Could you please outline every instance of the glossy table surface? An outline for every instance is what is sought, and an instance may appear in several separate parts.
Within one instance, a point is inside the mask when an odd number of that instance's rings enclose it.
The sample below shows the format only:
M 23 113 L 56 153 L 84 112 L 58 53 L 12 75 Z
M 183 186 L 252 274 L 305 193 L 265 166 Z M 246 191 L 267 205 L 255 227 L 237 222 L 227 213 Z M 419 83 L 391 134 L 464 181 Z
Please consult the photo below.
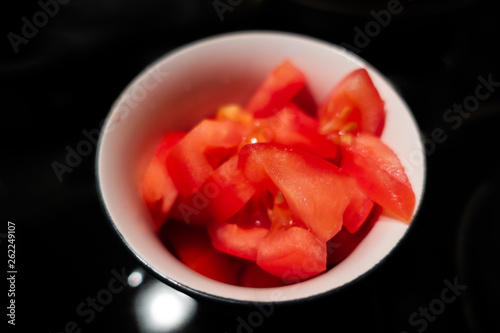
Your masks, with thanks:
M 0 161 L 0 242 L 3 274 L 7 274 L 8 221 L 15 222 L 15 296 L 6 296 L 11 284 L 3 283 L 3 323 L 11 331 L 70 332 L 321 332 L 500 332 L 497 319 L 499 292 L 497 282 L 499 218 L 495 210 L 500 194 L 500 167 L 498 125 L 500 118 L 500 55 L 496 44 L 500 33 L 499 16 L 492 3 L 481 1 L 442 2 L 416 1 L 359 2 L 359 6 L 345 5 L 344 1 L 152 1 L 146 4 L 130 0 L 110 3 L 42 0 L 1 10 L 0 96 L 2 157 Z M 111 228 L 100 205 L 95 182 L 95 138 L 112 103 L 128 83 L 148 64 L 175 48 L 207 36 L 237 30 L 274 30 L 295 32 L 339 44 L 359 54 L 393 82 L 410 107 L 422 131 L 427 155 L 427 181 L 422 207 L 415 224 L 393 255 L 361 280 L 327 296 L 305 303 L 245 307 L 194 300 L 164 285 L 142 269 Z M 15 299 L 15 327 L 7 324 L 10 299 Z M 54 164 L 66 166 L 64 172 L 55 170 Z M 83 154 L 67 158 L 78 148 Z

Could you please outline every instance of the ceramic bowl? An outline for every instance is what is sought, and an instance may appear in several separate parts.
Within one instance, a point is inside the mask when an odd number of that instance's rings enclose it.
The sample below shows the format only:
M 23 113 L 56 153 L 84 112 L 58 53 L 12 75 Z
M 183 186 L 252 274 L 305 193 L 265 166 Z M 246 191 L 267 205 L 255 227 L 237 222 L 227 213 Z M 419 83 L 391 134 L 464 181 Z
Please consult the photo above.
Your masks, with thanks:
M 306 281 L 292 285 L 274 288 L 251 288 L 229 285 L 212 280 L 195 272 L 176 259 L 164 246 L 151 226 L 149 213 L 140 195 L 140 183 L 158 141 L 166 131 L 186 130 L 224 104 L 233 103 L 244 104 L 267 75 L 285 59 L 289 59 L 306 74 L 312 95 L 316 101 L 322 101 L 339 80 L 353 70 L 362 67 L 368 71 L 386 106 L 387 116 L 382 140 L 394 150 L 404 165 L 416 196 L 416 212 L 422 199 L 425 176 L 425 157 L 420 132 L 409 108 L 388 80 L 363 59 L 341 47 L 305 36 L 286 33 L 258 31 L 233 33 L 211 37 L 182 47 L 167 54 L 149 66 L 129 84 L 113 105 L 101 130 L 96 164 L 99 191 L 103 206 L 113 227 L 131 252 L 160 280 L 190 295 L 208 297 L 231 302 L 285 302 L 303 300 L 334 291 L 356 280 L 371 271 L 393 251 L 407 232 L 409 225 L 383 214 L 364 239 L 344 261 L 323 274 Z

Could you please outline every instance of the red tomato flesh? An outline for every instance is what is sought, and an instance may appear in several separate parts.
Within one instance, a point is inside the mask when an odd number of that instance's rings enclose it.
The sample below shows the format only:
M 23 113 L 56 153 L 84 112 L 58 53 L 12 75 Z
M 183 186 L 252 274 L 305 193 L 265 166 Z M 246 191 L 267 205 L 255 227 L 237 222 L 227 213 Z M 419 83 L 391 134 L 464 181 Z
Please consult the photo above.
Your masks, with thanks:
M 365 222 L 355 233 L 350 232 L 345 226 L 331 239 L 327 243 L 327 265 L 330 267 L 339 263 L 349 256 L 369 232 L 379 217 L 381 212 L 380 206 L 375 205 Z
M 185 135 L 183 132 L 170 132 L 163 137 L 156 149 L 153 157 L 145 173 L 141 186 L 141 190 L 143 198 L 147 206 L 151 216 L 155 230 L 158 230 L 165 221 L 178 195 L 178 192 L 174 184 L 171 176 L 166 167 L 166 160 L 172 150 Z
M 248 179 L 257 183 L 270 179 L 279 189 L 283 194 L 293 214 L 304 223 L 319 238 L 325 242 L 336 234 L 342 228 L 342 216 L 350 200 L 352 191 L 350 177 L 333 164 L 302 150 L 289 148 L 288 146 L 270 143 L 257 143 L 244 146 L 240 151 L 240 165 Z
M 239 257 L 256 261 L 258 247 L 263 237 L 268 233 L 271 223 L 267 212 L 266 193 L 258 193 L 250 200 L 233 216 L 226 221 L 222 220 L 216 220 L 208 226 L 209 233 L 211 237 L 213 246 L 221 251 Z
M 293 104 L 290 103 L 281 110 L 272 116 L 254 121 L 261 135 L 252 141 L 252 137 L 245 141 L 250 143 L 263 142 L 271 142 L 283 144 L 293 147 L 300 148 L 326 159 L 335 159 L 338 155 L 338 148 L 336 144 L 326 136 L 318 133 L 319 125 L 318 121 L 310 116 Z
M 187 225 L 183 223 L 172 220 L 164 226 L 160 232 L 160 236 L 173 253 L 186 265 L 195 271 L 212 279 L 229 284 L 237 285 L 239 272 L 243 264 L 232 256 L 223 253 L 217 250 L 211 245 L 211 241 L 204 227 Z
M 360 187 L 372 200 L 407 222 L 411 221 L 415 204 L 415 195 L 402 165 L 399 159 L 395 153 L 377 137 L 367 134 L 360 134 L 352 139 L 352 143 L 342 147 L 342 156 L 341 167 L 354 177 L 357 181 Z
M 407 222 L 411 220 L 415 204 L 415 196 L 403 167 L 396 154 L 379 139 L 385 123 L 384 103 L 365 69 L 354 70 L 335 86 L 319 109 L 307 87 L 305 75 L 288 60 L 282 63 L 266 78 L 244 108 L 235 104 L 225 105 L 218 110 L 215 116 L 200 122 L 187 133 L 174 132 L 166 134 L 157 148 L 141 184 L 142 195 L 161 239 L 173 254 L 194 271 L 221 282 L 248 287 L 262 288 L 289 285 L 315 276 L 343 260 L 356 248 L 373 226 L 383 208 Z
M 354 233 L 358 231 L 363 224 L 367 219 L 373 209 L 374 203 L 359 187 L 357 184 L 353 184 L 353 194 L 349 203 L 344 212 L 343 217 L 343 225 L 350 233 Z
M 257 265 L 269 273 L 282 279 L 285 281 L 290 280 L 309 278 L 326 270 L 326 243 L 322 241 L 309 231 L 301 227 L 292 226 L 288 228 L 280 228 L 272 229 L 262 240 L 259 246 L 257 257 Z
M 331 91 L 326 100 L 320 107 L 318 111 L 318 115 L 321 127 L 322 134 L 337 133 L 368 133 L 376 136 L 380 136 L 383 130 L 385 119 L 384 103 L 379 94 L 366 70 L 364 69 L 358 69 L 349 74 Z
M 268 117 L 280 110 L 305 86 L 306 80 L 304 74 L 293 65 L 290 61 L 286 60 L 281 64 L 267 77 L 250 99 L 245 108 L 249 112 L 253 113 L 256 118 Z
M 170 174 L 175 175 L 173 179 L 175 185 L 177 189 L 184 197 L 188 197 L 196 192 L 214 172 L 213 166 L 215 161 L 207 159 L 205 152 L 210 148 L 232 148 L 237 146 L 249 132 L 250 128 L 240 123 L 228 120 L 214 121 L 216 120 L 204 120 L 196 126 L 183 138 L 171 152 L 167 161 L 167 167 Z
M 247 262 L 241 274 L 240 281 L 240 285 L 244 287 L 259 288 L 266 288 L 279 287 L 287 284 L 282 279 L 267 272 L 253 262 Z
M 257 252 L 262 239 L 266 236 L 269 231 L 267 228 L 257 227 L 246 228 L 234 223 L 228 223 L 224 222 L 220 223 L 215 222 L 211 224 L 208 228 L 212 241 L 212 245 L 218 250 L 244 259 L 255 260 L 257 259 Z
M 224 221 L 233 215 L 245 205 L 255 193 L 256 189 L 250 181 L 246 178 L 238 167 L 238 155 L 233 155 L 230 159 L 223 163 L 213 174 L 202 187 L 202 191 L 205 187 L 205 192 L 213 192 L 207 207 L 215 220 Z M 210 191 L 208 187 L 214 187 Z

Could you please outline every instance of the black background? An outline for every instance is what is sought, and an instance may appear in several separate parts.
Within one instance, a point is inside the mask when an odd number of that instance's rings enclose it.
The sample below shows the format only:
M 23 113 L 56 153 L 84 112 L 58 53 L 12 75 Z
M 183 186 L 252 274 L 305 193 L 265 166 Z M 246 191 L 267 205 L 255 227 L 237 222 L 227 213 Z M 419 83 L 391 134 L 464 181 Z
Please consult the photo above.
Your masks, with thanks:
M 131 273 L 139 265 L 122 244 L 108 223 L 98 200 L 94 175 L 95 149 L 59 181 L 52 165 L 54 161 L 64 163 L 68 146 L 74 149 L 84 137 L 81 131 L 98 129 L 118 94 L 147 65 L 170 50 L 201 38 L 224 32 L 253 29 L 297 32 L 335 43 L 356 46 L 356 27 L 362 30 L 390 1 L 233 1 L 232 11 L 224 11 L 222 21 L 211 1 L 194 0 L 164 1 L 96 1 L 72 0 L 65 4 L 15 50 L 8 37 L 10 32 L 22 36 L 23 16 L 30 22 L 42 8 L 37 1 L 3 5 L 0 11 L 0 109 L 1 113 L 0 202 L 1 212 L 0 233 L 7 233 L 7 220 L 16 223 L 16 328 L 42 332 L 62 332 L 69 321 L 75 321 L 83 332 L 141 332 L 133 302 L 145 283 L 156 283 L 147 273 L 144 284 L 136 288 L 127 287 L 87 324 L 76 312 L 77 306 L 108 286 L 113 270 Z M 427 144 L 427 181 L 422 208 L 410 231 L 393 255 L 369 275 L 340 291 L 311 302 L 275 307 L 272 314 L 250 329 L 239 326 L 238 317 L 247 319 L 257 308 L 215 304 L 199 301 L 195 317 L 182 330 L 188 332 L 286 332 L 290 331 L 375 332 L 498 332 L 499 288 L 497 281 L 499 218 L 495 210 L 499 196 L 499 151 L 500 91 L 495 91 L 472 112 L 460 117 L 460 124 L 442 119 L 446 110 L 474 95 L 480 76 L 500 82 L 498 42 L 500 29 L 498 12 L 493 2 L 401 0 L 402 12 L 392 16 L 390 22 L 355 51 L 390 79 L 412 109 L 425 138 L 430 138 L 434 129 L 442 128 L 448 138 L 440 144 Z M 445 279 L 468 287 L 438 315 L 424 324 L 411 324 L 409 316 L 439 299 L 446 286 Z M 7 240 L 0 237 L 2 252 L 2 272 L 6 271 Z M 8 284 L 2 284 L 3 308 L 6 314 Z M 9 319 L 2 313 L 2 325 Z

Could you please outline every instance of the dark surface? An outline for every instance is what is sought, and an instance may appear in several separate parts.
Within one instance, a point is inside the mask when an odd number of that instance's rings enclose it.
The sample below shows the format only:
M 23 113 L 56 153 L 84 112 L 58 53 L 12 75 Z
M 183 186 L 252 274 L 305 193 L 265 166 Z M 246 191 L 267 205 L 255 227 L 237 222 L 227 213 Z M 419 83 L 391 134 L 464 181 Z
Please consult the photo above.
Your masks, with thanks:
M 211 1 L 123 1 L 107 2 L 74 0 L 59 7 L 58 11 L 15 51 L 8 39 L 9 31 L 22 36 L 23 16 L 31 22 L 41 7 L 36 1 L 1 9 L 0 96 L 2 157 L 0 161 L 1 233 L 7 233 L 7 221 L 16 222 L 16 328 L 40 332 L 71 331 L 73 323 L 84 332 L 149 332 L 142 323 L 146 312 L 141 299 L 149 288 L 158 284 L 154 278 L 144 272 L 144 282 L 137 287 L 125 286 L 91 314 L 89 299 L 104 295 L 116 273 L 129 274 L 140 267 L 107 223 L 97 197 L 94 172 L 95 148 L 59 180 L 53 169 L 53 161 L 64 163 L 68 149 L 74 149 L 85 137 L 81 131 L 98 130 L 111 105 L 122 89 L 149 63 L 174 48 L 206 36 L 234 30 L 267 29 L 298 32 L 339 44 L 357 47 L 357 52 L 391 80 L 409 104 L 427 141 L 427 184 L 421 211 L 412 229 L 393 255 L 365 278 L 336 293 L 308 303 L 261 309 L 251 306 L 247 308 L 198 302 L 194 316 L 184 327 L 185 332 L 319 332 L 491 332 L 500 331 L 497 316 L 499 310 L 496 268 L 498 264 L 498 205 L 500 158 L 499 152 L 500 92 L 496 90 L 473 111 L 447 121 L 443 116 L 448 109 L 474 95 L 480 76 L 500 82 L 498 39 L 500 29 L 498 12 L 491 3 L 480 1 L 401 1 L 402 13 L 392 15 L 389 24 L 363 44 L 356 36 L 355 26 L 362 30 L 374 19 L 371 9 L 377 13 L 391 2 L 342 6 L 343 1 L 312 1 L 330 6 L 307 7 L 304 1 L 243 1 L 219 18 Z M 440 127 L 446 135 L 444 142 L 432 144 L 432 132 Z M 454 295 L 444 291 L 450 283 L 465 286 Z M 0 237 L 2 252 L 6 254 L 7 240 Z M 176 307 L 165 310 L 165 317 L 174 316 Z M 2 324 L 9 319 L 2 313 Z

